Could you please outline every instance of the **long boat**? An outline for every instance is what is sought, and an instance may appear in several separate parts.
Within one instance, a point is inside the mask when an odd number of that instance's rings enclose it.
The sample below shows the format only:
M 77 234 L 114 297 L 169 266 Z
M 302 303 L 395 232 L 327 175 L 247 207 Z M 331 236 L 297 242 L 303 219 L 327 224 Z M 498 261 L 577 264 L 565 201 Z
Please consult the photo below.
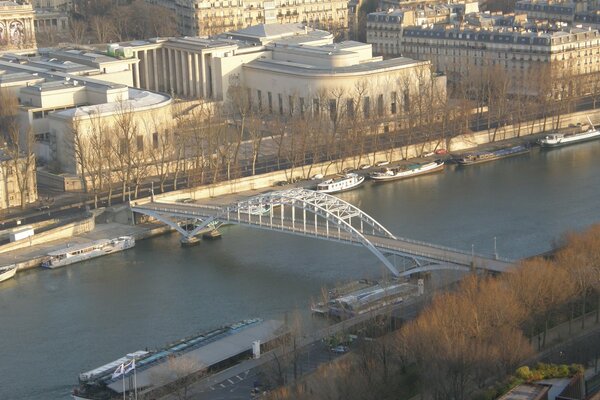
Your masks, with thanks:
M 443 170 L 445 165 L 443 160 L 434 160 L 436 161 L 425 163 L 418 163 L 392 168 L 388 168 L 383 171 L 376 172 L 369 174 L 369 178 L 378 181 L 385 181 L 403 179 L 409 178 L 421 175 L 435 172 Z
M 359 175 L 355 173 L 349 173 L 335 179 L 329 179 L 322 182 L 317 185 L 317 192 L 332 194 L 353 189 L 361 185 L 365 180 L 364 176 Z
M 341 293 L 336 290 L 329 292 L 327 301 L 318 303 L 312 305 L 311 309 L 314 313 L 341 318 L 346 318 L 370 312 L 388 306 L 400 303 L 418 293 L 417 286 L 409 283 L 403 282 L 377 283 L 372 281 L 372 283 L 360 286 L 355 290 Z
M 15 264 L 14 264 L 6 266 L 0 267 L 0 282 L 2 282 L 11 278 L 15 276 L 17 269 L 17 265 Z
M 508 157 L 530 153 L 530 147 L 523 145 L 517 145 L 515 146 L 507 147 L 495 150 L 470 153 L 464 154 L 453 159 L 459 164 L 464 166 L 477 164 L 496 160 Z
M 596 129 L 589 119 L 590 126 L 587 130 L 576 132 L 554 133 L 546 136 L 538 141 L 539 145 L 543 148 L 550 148 L 559 147 L 595 139 L 600 138 L 600 130 Z
M 135 239 L 130 236 L 123 236 L 111 240 L 105 239 L 95 241 L 89 244 L 85 244 L 73 246 L 68 246 L 62 249 L 48 253 L 48 258 L 42 263 L 42 267 L 53 269 L 53 268 L 62 267 L 74 263 L 129 249 L 135 245 Z

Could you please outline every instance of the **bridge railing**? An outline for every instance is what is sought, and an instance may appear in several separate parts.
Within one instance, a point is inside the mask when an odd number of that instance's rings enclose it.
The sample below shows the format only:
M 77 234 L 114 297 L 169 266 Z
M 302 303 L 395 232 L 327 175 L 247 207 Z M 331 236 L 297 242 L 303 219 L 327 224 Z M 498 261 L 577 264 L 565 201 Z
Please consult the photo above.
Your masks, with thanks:
M 445 246 L 406 238 L 397 236 L 397 240 L 417 245 L 420 245 L 438 249 L 440 250 L 449 251 L 456 253 L 460 253 L 464 255 L 472 256 L 480 258 L 488 259 L 492 259 L 508 263 L 513 263 L 516 261 L 511 259 L 502 257 L 494 257 L 494 255 L 489 255 L 481 253 L 465 251 L 465 250 L 453 248 Z
M 194 216 L 202 219 L 215 216 L 200 212 L 195 210 L 201 209 L 205 209 L 217 211 L 217 214 L 222 213 L 220 219 L 238 223 L 252 225 L 274 230 L 286 230 L 296 233 L 300 233 L 304 236 L 323 237 L 339 241 L 360 244 L 359 240 L 351 240 L 346 237 L 342 237 L 340 231 L 336 228 L 337 235 L 320 232 L 320 229 L 325 230 L 327 225 L 319 224 L 316 225 L 316 232 L 314 223 L 309 225 L 313 228 L 308 230 L 290 225 L 284 225 L 280 218 L 275 219 L 280 223 L 275 226 L 261 221 L 269 218 L 268 216 L 260 217 L 256 215 L 256 220 L 252 220 L 251 214 L 243 214 L 249 216 L 247 220 L 237 220 L 236 212 L 225 207 L 206 205 L 199 206 L 195 205 L 186 205 L 160 206 L 145 204 L 131 207 L 134 208 L 146 208 L 157 212 L 174 213 L 181 212 L 188 216 Z M 471 252 L 416 240 L 399 237 L 395 238 L 400 242 L 404 242 L 420 246 L 434 248 L 447 253 L 461 254 L 468 257 L 498 261 L 512 264 L 514 260 Z M 431 255 L 426 253 L 413 250 L 408 251 L 398 246 L 392 246 L 378 242 L 372 242 L 378 247 L 399 252 L 403 252 L 418 257 L 431 259 Z M 457 259 L 450 256 L 435 256 L 436 260 L 455 263 Z M 387 237 L 366 233 L 372 237 L 378 237 L 385 238 Z

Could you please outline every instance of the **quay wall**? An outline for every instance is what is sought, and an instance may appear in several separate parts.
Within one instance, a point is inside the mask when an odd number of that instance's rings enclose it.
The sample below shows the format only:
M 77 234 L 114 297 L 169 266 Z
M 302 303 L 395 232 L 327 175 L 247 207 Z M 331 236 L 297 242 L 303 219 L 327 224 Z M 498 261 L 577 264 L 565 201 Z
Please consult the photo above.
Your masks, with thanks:
M 433 151 L 444 148 L 451 152 L 456 152 L 491 143 L 493 138 L 494 130 L 485 130 L 463 134 L 445 141 L 441 140 L 430 141 L 401 147 L 323 163 L 298 167 L 259 175 L 241 178 L 219 183 L 184 189 L 157 195 L 154 198 L 159 201 L 173 201 L 183 198 L 190 198 L 197 200 L 232 194 L 244 191 L 261 189 L 273 186 L 280 181 L 286 181 L 297 177 L 306 179 L 316 174 L 328 175 L 341 172 L 346 167 L 356 168 L 362 163 L 373 163 L 377 161 L 386 159 L 392 162 L 414 158 Z M 593 119 L 600 120 L 600 110 L 578 112 L 564 115 L 558 120 L 549 117 L 544 124 L 543 119 L 519 125 L 508 125 L 497 129 L 495 141 L 521 138 L 542 133 L 549 130 L 553 127 L 564 128 L 573 123 L 587 122 L 587 117 Z M 136 200 L 137 204 L 150 201 L 149 198 Z
M 46 220 L 17 226 L 17 228 L 30 227 L 35 231 L 41 228 L 55 224 L 60 221 L 54 218 L 52 219 Z M 0 230 L 0 241 L 9 240 L 10 234 L 15 228 L 9 228 L 11 229 Z
M 91 216 L 79 221 L 75 221 L 48 231 L 17 241 L 0 246 L 0 253 L 3 253 L 37 245 L 60 239 L 72 237 L 72 236 L 92 231 L 95 227 L 95 220 L 94 216 Z

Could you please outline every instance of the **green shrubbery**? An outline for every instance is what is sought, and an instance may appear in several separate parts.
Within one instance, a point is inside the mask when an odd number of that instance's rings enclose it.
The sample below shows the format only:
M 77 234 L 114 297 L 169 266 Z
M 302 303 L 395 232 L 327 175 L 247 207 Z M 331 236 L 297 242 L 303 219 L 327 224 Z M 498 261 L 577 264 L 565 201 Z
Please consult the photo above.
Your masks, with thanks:
M 496 399 L 520 384 L 533 382 L 546 379 L 571 377 L 579 373 L 583 373 L 584 369 L 582 365 L 576 364 L 567 365 L 563 364 L 554 364 L 538 363 L 533 369 L 528 366 L 523 366 L 517 369 L 514 375 L 509 377 L 498 385 L 488 389 L 478 397 L 478 400 L 491 400 Z

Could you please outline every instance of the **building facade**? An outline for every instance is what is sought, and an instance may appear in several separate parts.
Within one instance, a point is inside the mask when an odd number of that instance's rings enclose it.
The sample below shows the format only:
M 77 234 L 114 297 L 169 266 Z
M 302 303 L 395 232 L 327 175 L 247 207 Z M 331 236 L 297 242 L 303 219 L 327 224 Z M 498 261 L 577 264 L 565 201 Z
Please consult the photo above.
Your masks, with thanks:
M 226 101 L 231 100 L 231 88 L 243 88 L 244 96 L 254 109 L 267 114 L 301 115 L 319 113 L 341 113 L 352 102 L 366 101 L 365 112 L 382 116 L 400 112 L 420 85 L 435 86 L 445 94 L 445 77 L 432 74 L 430 61 L 417 61 L 403 57 L 386 60 L 372 55 L 372 45 L 351 41 L 334 43 L 332 34 L 296 24 L 283 25 L 261 25 L 227 33 L 216 39 L 188 38 L 174 38 L 122 44 L 121 51 L 130 52 L 140 59 L 140 69 L 135 72 L 135 83 L 146 89 L 173 93 L 178 96 Z
M 218 1 L 210 0 L 145 0 L 150 3 L 164 7 L 176 13 L 180 34 L 191 36 L 213 35 L 254 25 L 266 23 L 284 24 L 289 23 L 302 23 L 314 27 L 332 30 L 345 30 L 348 25 L 348 0 L 274 0 L 270 1 L 260 0 L 222 0 Z
M 34 23 L 34 13 L 31 4 L 24 2 L 20 3 L 9 1 L 0 1 L 0 52 L 11 50 L 19 50 L 32 49 L 36 47 Z
M 0 210 L 8 208 L 21 206 L 21 200 L 23 195 L 25 198 L 25 204 L 33 203 L 37 201 L 37 190 L 35 170 L 35 159 L 33 155 L 27 156 L 23 155 L 16 157 L 8 152 L 4 149 L 0 148 Z M 25 189 L 22 192 L 21 187 Z M 22 180 L 20 184 L 19 180 Z
M 118 59 L 99 54 L 77 51 L 56 51 L 34 57 L 6 55 L 0 57 L 0 88 L 11 91 L 19 100 L 19 124 L 23 135 L 32 134 L 35 140 L 34 149 L 36 159 L 56 173 L 82 175 L 78 145 L 88 146 L 88 140 L 101 130 L 107 135 L 113 135 L 117 125 L 126 120 L 132 130 L 128 138 L 135 148 L 135 154 L 143 154 L 154 147 L 162 134 L 173 126 L 170 96 L 130 87 L 134 83 L 132 66 L 137 64 L 137 59 Z

